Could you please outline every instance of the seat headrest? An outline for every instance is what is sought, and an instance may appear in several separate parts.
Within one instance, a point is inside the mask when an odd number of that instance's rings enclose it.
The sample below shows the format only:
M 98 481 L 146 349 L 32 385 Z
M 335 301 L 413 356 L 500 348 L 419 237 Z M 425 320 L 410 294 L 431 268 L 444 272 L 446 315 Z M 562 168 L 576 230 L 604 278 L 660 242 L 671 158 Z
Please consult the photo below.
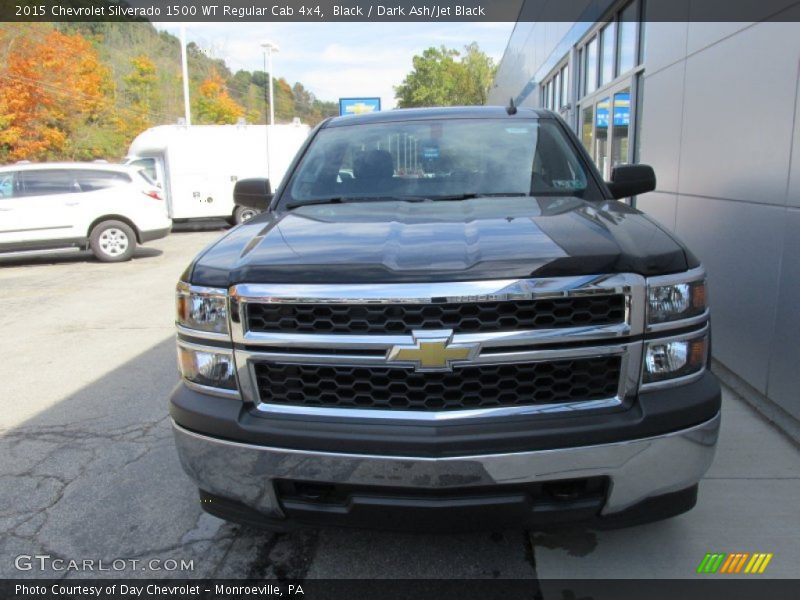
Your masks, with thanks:
M 387 150 L 372 150 L 363 154 L 356 159 L 353 170 L 354 177 L 361 180 L 368 179 L 384 179 L 391 178 L 394 174 L 394 164 L 392 156 Z

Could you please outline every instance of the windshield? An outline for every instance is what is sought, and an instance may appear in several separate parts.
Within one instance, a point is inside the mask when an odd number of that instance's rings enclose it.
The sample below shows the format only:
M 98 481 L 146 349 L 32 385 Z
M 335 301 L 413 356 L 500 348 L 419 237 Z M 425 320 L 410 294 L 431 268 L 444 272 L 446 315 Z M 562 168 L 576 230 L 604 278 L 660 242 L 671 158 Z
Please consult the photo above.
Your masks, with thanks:
M 586 169 L 555 121 L 547 119 L 448 119 L 397 122 L 324 128 L 318 133 L 287 187 L 288 205 L 326 200 L 447 199 L 487 195 L 559 195 L 597 198 L 597 190 L 590 185 Z

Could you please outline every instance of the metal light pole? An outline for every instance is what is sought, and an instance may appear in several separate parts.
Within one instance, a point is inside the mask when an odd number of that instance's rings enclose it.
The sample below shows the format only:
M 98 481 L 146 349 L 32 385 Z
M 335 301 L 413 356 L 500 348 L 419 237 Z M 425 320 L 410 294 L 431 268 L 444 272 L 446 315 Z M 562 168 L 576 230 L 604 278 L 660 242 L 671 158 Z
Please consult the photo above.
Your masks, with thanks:
M 180 32 L 181 54 L 182 77 L 184 102 L 185 120 L 187 126 L 191 126 L 191 117 L 189 91 L 188 69 L 186 45 L 186 37 L 185 26 L 181 24 Z
M 279 47 L 271 41 L 264 41 L 261 45 L 265 53 L 265 69 L 268 69 L 269 103 L 270 114 L 269 123 L 270 125 L 274 125 L 274 108 L 273 85 L 273 73 L 272 54 L 279 52 Z

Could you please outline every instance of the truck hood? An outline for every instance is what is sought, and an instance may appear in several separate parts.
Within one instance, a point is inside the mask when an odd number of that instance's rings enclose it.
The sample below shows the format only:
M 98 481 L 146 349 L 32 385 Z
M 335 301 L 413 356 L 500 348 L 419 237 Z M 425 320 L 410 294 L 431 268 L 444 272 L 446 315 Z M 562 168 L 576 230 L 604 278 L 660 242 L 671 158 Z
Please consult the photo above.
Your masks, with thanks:
M 574 197 L 538 198 L 496 198 L 412 203 L 394 201 L 303 206 L 287 212 L 264 214 L 234 229 L 198 256 L 190 277 L 193 284 L 223 287 L 240 283 L 355 283 L 420 282 L 543 277 L 623 272 L 632 272 L 647 276 L 686 270 L 697 262 L 679 242 L 646 216 L 620 202 L 591 203 Z

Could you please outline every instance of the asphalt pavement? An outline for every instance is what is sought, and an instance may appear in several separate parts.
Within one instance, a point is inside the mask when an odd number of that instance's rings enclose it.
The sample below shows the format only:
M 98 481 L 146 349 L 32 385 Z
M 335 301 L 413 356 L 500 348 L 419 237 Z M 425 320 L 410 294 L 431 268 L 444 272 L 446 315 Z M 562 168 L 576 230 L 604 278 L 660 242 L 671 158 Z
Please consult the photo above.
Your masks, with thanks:
M 775 554 L 763 577 L 800 577 L 800 450 L 730 391 L 724 390 L 722 437 L 713 466 L 701 484 L 697 508 L 667 521 L 616 531 L 569 529 L 553 533 L 511 531 L 448 535 L 405 534 L 327 529 L 276 535 L 227 523 L 202 513 L 194 486 L 183 473 L 174 450 L 167 408 L 167 397 L 178 380 L 173 336 L 174 284 L 193 256 L 223 232 L 217 228 L 194 228 L 142 246 L 131 263 L 101 264 L 86 253 L 0 261 L 0 481 L 0 577 L 62 577 L 399 578 L 690 578 L 707 552 L 767 552 Z M 93 561 L 94 570 L 53 570 L 51 559 Z M 99 572 L 100 560 L 112 570 Z

